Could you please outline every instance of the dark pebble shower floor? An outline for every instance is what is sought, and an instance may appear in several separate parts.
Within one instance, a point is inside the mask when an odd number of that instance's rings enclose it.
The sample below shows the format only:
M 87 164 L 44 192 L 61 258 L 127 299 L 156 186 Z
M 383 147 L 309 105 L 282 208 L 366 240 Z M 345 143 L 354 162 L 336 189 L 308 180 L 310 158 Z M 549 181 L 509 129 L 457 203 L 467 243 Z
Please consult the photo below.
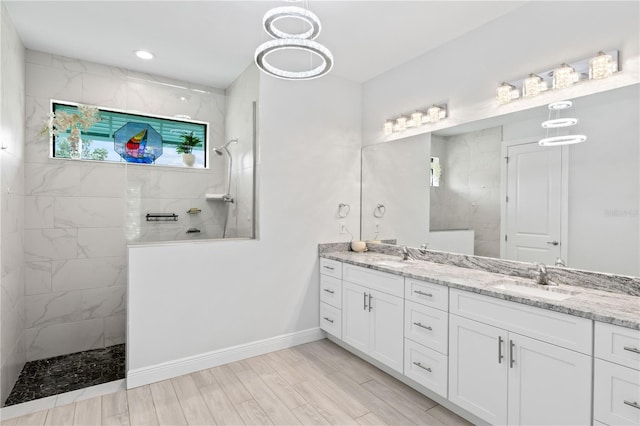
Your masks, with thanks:
M 86 351 L 29 362 L 25 364 L 13 389 L 5 402 L 5 406 L 13 405 L 92 386 L 125 378 L 125 344 L 105 348 Z

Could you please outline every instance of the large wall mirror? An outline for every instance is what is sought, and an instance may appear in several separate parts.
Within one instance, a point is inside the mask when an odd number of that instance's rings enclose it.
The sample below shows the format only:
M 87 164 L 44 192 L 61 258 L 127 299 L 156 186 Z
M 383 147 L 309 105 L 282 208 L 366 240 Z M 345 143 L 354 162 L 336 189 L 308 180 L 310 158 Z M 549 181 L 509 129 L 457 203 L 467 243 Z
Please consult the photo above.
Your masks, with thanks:
M 626 87 L 574 99 L 572 108 L 563 111 L 561 117 L 575 117 L 580 121 L 570 131 L 586 135 L 588 140 L 580 144 L 541 148 L 537 142 L 547 134 L 540 124 L 549 118 L 549 109 L 545 106 L 394 141 L 364 147 L 362 154 L 362 206 L 361 239 L 366 240 L 396 239 L 397 243 L 417 247 L 427 244 L 430 249 L 483 256 L 551 264 L 561 259 L 567 267 L 634 276 L 640 276 L 640 162 L 639 85 Z

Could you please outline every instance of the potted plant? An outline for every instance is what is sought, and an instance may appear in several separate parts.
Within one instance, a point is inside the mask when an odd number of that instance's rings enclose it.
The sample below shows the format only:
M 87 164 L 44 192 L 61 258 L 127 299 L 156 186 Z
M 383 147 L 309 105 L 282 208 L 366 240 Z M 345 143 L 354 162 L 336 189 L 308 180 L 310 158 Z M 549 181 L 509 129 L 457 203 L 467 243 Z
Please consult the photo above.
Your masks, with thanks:
M 193 132 L 188 133 L 184 133 L 180 135 L 182 141 L 177 145 L 176 150 L 177 153 L 182 155 L 183 162 L 186 166 L 191 167 L 195 164 L 195 157 L 192 153 L 193 148 L 197 146 L 201 143 L 201 139 L 199 137 L 195 136 Z

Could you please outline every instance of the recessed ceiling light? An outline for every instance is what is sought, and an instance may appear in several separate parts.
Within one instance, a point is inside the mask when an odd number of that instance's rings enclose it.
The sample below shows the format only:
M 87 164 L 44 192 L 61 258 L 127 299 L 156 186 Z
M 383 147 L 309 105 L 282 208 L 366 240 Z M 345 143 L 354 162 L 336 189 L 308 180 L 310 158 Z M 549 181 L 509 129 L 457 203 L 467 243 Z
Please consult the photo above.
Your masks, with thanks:
M 137 57 L 141 59 L 148 60 L 153 59 L 155 55 L 152 53 L 148 51 L 142 50 L 135 50 L 134 53 Z

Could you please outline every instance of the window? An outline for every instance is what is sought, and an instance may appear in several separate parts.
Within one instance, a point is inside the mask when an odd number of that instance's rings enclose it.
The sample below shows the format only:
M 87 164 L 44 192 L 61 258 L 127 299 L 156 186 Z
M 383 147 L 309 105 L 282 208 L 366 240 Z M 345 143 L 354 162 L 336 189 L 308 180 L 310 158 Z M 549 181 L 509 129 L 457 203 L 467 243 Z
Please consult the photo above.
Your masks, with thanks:
M 195 138 L 199 139 L 199 143 L 190 150 L 195 157 L 195 163 L 192 168 L 207 168 L 208 123 L 195 121 L 141 115 L 99 108 L 100 120 L 86 130 L 81 130 L 80 159 L 113 162 L 130 162 L 181 167 L 185 167 L 182 154 L 176 151 L 179 145 L 183 140 L 183 135 L 191 135 Z M 115 141 L 116 131 L 122 146 L 122 136 L 131 141 L 135 141 L 135 137 L 144 138 L 145 144 L 147 132 L 139 129 L 148 129 L 148 134 L 153 135 L 154 141 L 159 144 L 154 151 L 154 155 L 149 154 L 144 161 L 117 153 L 123 149 L 116 150 Z M 68 140 L 70 128 L 53 137 L 52 156 L 58 158 L 71 158 L 70 149 L 71 145 Z M 52 111 L 56 114 L 62 111 L 68 114 L 78 114 L 78 106 L 70 103 L 53 102 Z M 140 152 L 145 151 L 143 146 Z
M 440 187 L 441 169 L 440 161 L 439 157 L 430 157 L 430 186 L 435 187 Z

